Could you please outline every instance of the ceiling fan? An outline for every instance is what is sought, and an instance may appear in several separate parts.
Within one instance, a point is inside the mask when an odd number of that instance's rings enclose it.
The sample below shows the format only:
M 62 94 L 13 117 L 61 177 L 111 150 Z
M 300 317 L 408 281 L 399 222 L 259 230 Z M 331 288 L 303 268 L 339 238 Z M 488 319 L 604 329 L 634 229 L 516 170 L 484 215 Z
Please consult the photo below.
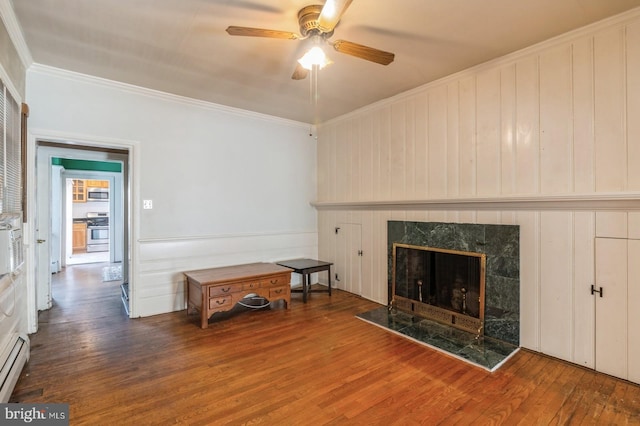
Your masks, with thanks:
M 320 68 L 329 63 L 320 47 L 325 44 L 331 45 L 336 51 L 383 65 L 387 65 L 394 61 L 395 54 L 344 40 L 330 41 L 328 40 L 333 34 L 336 27 L 352 0 L 327 0 L 324 5 L 310 5 L 303 8 L 298 12 L 298 18 L 300 29 L 300 34 L 284 31 L 238 26 L 229 26 L 226 30 L 231 36 L 246 36 L 298 40 L 311 39 L 313 46 L 299 62 L 292 76 L 296 80 L 304 79 L 314 65 Z M 316 53 L 319 57 L 313 57 Z

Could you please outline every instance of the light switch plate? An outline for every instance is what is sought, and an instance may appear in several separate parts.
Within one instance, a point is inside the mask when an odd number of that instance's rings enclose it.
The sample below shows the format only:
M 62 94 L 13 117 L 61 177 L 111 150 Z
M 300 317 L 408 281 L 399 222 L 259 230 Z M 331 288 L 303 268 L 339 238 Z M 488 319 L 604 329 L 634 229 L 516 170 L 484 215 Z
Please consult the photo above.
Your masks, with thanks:
M 152 209 L 153 207 L 153 205 L 152 200 L 143 200 L 143 209 Z

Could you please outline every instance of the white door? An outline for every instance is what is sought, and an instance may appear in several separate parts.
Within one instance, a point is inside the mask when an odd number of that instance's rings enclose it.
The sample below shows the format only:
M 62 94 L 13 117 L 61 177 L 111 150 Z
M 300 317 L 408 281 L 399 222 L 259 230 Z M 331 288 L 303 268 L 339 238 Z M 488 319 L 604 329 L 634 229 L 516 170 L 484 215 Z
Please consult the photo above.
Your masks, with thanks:
M 362 253 L 361 244 L 361 224 L 341 223 L 336 226 L 336 259 L 334 268 L 335 287 L 357 295 L 362 295 L 361 280 L 361 257 Z
M 628 309 L 627 283 L 628 263 L 628 240 L 624 239 L 604 238 L 596 238 L 595 250 L 596 258 L 596 276 L 594 294 L 596 298 L 595 361 L 596 370 L 607 374 L 626 379 L 627 377 L 628 349 L 627 345 Z
M 628 363 L 628 375 L 627 379 L 636 383 L 640 383 L 640 310 L 636 307 L 627 310 L 628 317 L 627 321 L 628 327 L 628 353 L 627 357 Z M 640 301 L 640 261 L 640 240 L 628 240 L 628 272 L 627 276 L 628 296 L 629 306 L 633 306 Z
M 36 254 L 36 306 L 38 310 L 44 310 L 48 309 L 52 306 L 51 289 L 51 261 L 50 238 L 51 221 L 52 217 L 51 212 L 51 156 L 44 152 L 39 147 L 37 157 L 36 182 L 37 180 L 36 195 L 37 214 L 35 226 Z

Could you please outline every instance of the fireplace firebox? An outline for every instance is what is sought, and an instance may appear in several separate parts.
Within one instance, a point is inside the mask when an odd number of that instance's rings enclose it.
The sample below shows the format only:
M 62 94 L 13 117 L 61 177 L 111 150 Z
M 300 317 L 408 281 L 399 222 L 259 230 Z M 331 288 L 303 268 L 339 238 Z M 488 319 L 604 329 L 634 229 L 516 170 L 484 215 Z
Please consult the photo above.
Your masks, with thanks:
M 392 257 L 392 298 L 390 307 L 439 322 L 480 335 L 484 333 L 485 280 L 486 257 L 484 253 L 470 252 L 398 243 L 394 243 Z

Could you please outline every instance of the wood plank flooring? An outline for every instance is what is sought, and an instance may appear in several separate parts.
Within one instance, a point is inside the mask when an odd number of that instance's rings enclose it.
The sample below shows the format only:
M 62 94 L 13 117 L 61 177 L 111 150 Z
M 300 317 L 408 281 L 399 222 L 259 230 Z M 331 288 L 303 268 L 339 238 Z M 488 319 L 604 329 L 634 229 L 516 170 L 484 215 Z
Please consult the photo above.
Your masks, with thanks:
M 71 425 L 151 425 L 178 424 L 206 425 L 243 424 L 295 425 L 459 425 L 640 424 L 640 386 L 522 349 L 496 372 L 490 373 L 359 320 L 354 315 L 380 306 L 343 291 L 311 295 L 307 304 L 302 303 L 300 294 L 294 294 L 290 311 L 277 304 L 272 309 L 231 314 L 212 320 L 208 330 L 199 329 L 197 314 L 187 317 L 186 311 L 128 320 L 120 302 L 118 282 L 101 282 L 101 265 L 75 265 L 54 276 L 54 308 L 40 314 L 40 329 L 32 338 L 32 355 L 12 395 L 12 402 L 69 402 Z

